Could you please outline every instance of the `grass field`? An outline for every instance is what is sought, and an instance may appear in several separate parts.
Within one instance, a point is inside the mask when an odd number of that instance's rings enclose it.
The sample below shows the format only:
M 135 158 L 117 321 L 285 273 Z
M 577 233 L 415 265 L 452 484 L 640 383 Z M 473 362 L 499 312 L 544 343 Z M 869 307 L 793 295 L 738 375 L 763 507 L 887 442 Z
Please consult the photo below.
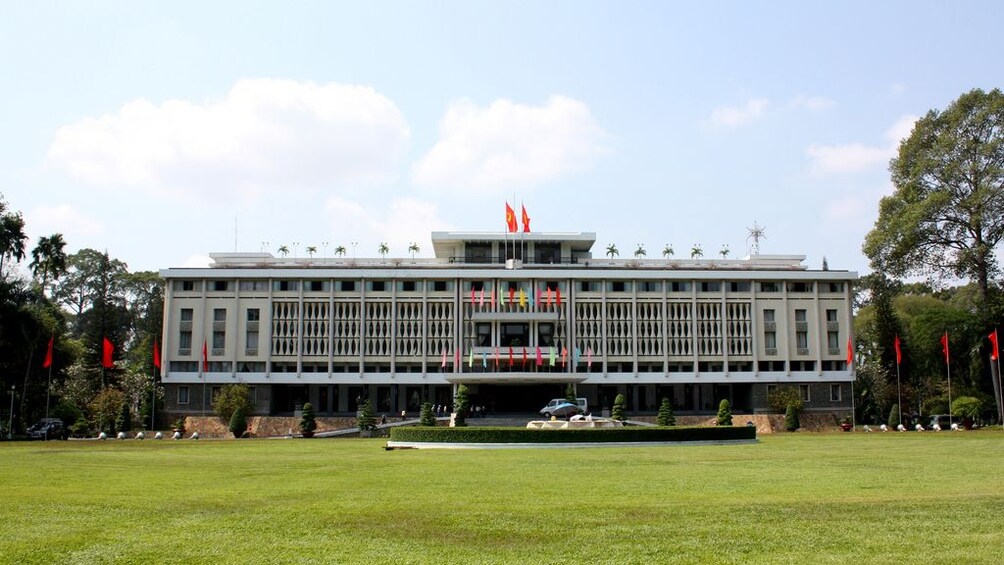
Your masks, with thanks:
M 133 441 L 20 443 L 0 445 L 0 561 L 7 563 L 621 563 L 1004 563 L 1004 432 L 983 431 L 958 433 L 801 434 L 762 436 L 758 444 L 480 451 L 427 450 L 383 451 L 382 440 Z

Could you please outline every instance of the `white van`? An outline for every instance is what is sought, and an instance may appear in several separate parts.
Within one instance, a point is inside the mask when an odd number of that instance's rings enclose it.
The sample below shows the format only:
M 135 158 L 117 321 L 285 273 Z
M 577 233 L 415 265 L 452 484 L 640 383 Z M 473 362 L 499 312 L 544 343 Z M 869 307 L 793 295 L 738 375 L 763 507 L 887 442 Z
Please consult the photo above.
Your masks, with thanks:
M 576 404 L 572 405 L 564 398 L 556 398 L 550 400 L 546 406 L 540 409 L 539 413 L 546 418 L 550 418 L 551 416 L 562 417 L 571 416 L 575 414 L 583 414 L 587 413 L 588 404 L 586 398 L 576 398 Z

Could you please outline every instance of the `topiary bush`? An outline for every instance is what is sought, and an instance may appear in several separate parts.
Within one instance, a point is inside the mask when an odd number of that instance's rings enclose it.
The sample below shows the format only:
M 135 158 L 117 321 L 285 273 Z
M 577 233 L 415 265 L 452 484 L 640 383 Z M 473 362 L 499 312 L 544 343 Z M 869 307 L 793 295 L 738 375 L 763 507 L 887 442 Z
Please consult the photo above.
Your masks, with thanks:
M 611 419 L 622 421 L 626 421 L 625 410 L 626 399 L 623 394 L 618 394 L 615 398 L 611 413 Z
M 367 397 L 359 407 L 359 412 L 357 416 L 356 423 L 357 427 L 362 431 L 371 431 L 376 429 L 376 422 L 371 402 Z
M 669 398 L 663 398 L 660 407 L 657 418 L 657 424 L 660 426 L 674 426 L 676 423 L 675 416 L 672 409 L 672 404 Z
M 575 389 L 574 384 L 570 383 L 566 386 L 565 393 L 565 400 L 572 404 L 577 404 L 575 393 Z
M 250 401 L 250 388 L 247 384 L 241 383 L 224 385 L 212 400 L 212 405 L 217 415 L 225 421 L 229 421 L 234 413 L 239 407 L 243 407 L 246 415 L 251 412 L 252 408 Z
M 785 386 L 773 387 L 766 400 L 771 411 L 775 413 L 785 413 L 788 406 L 794 406 L 796 410 L 801 411 L 804 405 L 802 401 L 800 391 L 796 386 L 786 385 Z
M 244 407 L 240 406 L 235 410 L 230 419 L 228 428 L 235 438 L 240 438 L 247 431 L 247 414 Z
M 458 427 L 462 427 L 466 426 L 466 414 L 469 407 L 468 392 L 466 385 L 460 384 L 457 389 L 457 393 L 454 400 L 455 410 L 454 426 Z
M 312 437 L 317 426 L 313 409 L 312 404 L 308 402 L 303 405 L 302 410 L 301 419 L 299 423 L 299 426 L 302 436 L 308 438 Z
M 800 428 L 799 416 L 798 415 L 798 410 L 794 404 L 790 404 L 787 408 L 785 414 L 785 429 L 790 432 L 794 432 Z
M 722 399 L 719 405 L 719 408 L 717 416 L 717 424 L 720 426 L 732 426 L 732 416 L 730 408 L 730 402 L 726 399 Z
M 121 405 L 114 423 L 114 432 L 126 432 L 131 431 L 132 427 L 131 412 L 128 403 L 124 401 Z
M 424 402 L 421 407 L 419 426 L 436 426 L 436 421 L 431 402 Z
M 899 404 L 893 404 L 888 415 L 887 422 L 887 427 L 895 429 L 900 423 Z
M 952 403 L 952 415 L 971 421 L 976 419 L 982 414 L 982 401 L 977 398 L 969 396 L 961 396 L 954 399 Z

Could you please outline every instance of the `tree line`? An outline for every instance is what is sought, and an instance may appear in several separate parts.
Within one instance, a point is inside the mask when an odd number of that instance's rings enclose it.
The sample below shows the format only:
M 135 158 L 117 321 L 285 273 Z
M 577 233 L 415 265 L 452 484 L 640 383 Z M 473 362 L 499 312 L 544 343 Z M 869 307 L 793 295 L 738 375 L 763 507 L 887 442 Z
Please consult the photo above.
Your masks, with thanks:
M 12 208 L 0 193 L 0 381 L 7 396 L 1 406 L 5 431 L 12 421 L 14 434 L 47 414 L 61 419 L 78 433 L 125 431 L 150 420 L 151 405 L 159 405 L 162 392 L 154 402 L 152 347 L 159 337 L 163 314 L 163 281 L 155 271 L 130 272 L 126 264 L 105 252 L 86 248 L 68 255 L 62 233 L 40 237 L 30 249 L 23 215 Z M 113 367 L 103 367 L 102 359 L 104 338 L 113 344 Z

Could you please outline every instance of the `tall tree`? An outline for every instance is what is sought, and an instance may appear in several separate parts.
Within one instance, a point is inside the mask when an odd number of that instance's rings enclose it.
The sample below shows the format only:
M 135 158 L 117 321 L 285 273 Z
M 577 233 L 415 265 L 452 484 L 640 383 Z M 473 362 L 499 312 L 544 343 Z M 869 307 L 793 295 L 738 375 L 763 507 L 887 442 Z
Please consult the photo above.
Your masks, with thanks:
M 881 200 L 879 216 L 863 247 L 874 268 L 894 276 L 923 275 L 960 277 L 976 281 L 985 303 L 990 303 L 991 281 L 999 270 L 993 252 L 1004 236 L 1004 96 L 998 88 L 988 92 L 976 89 L 962 95 L 942 112 L 931 110 L 915 124 L 913 131 L 900 145 L 897 156 L 889 162 L 895 193 Z
M 44 296 L 49 280 L 57 280 L 67 271 L 67 257 L 64 250 L 65 244 L 62 234 L 57 233 L 47 237 L 40 237 L 37 245 L 32 251 L 32 260 L 30 267 L 41 288 L 41 292 Z
M 25 245 L 28 238 L 24 232 L 24 221 L 20 212 L 8 211 L 8 206 L 0 193 L 0 279 L 4 278 L 4 264 L 11 260 L 19 262 L 25 258 Z

